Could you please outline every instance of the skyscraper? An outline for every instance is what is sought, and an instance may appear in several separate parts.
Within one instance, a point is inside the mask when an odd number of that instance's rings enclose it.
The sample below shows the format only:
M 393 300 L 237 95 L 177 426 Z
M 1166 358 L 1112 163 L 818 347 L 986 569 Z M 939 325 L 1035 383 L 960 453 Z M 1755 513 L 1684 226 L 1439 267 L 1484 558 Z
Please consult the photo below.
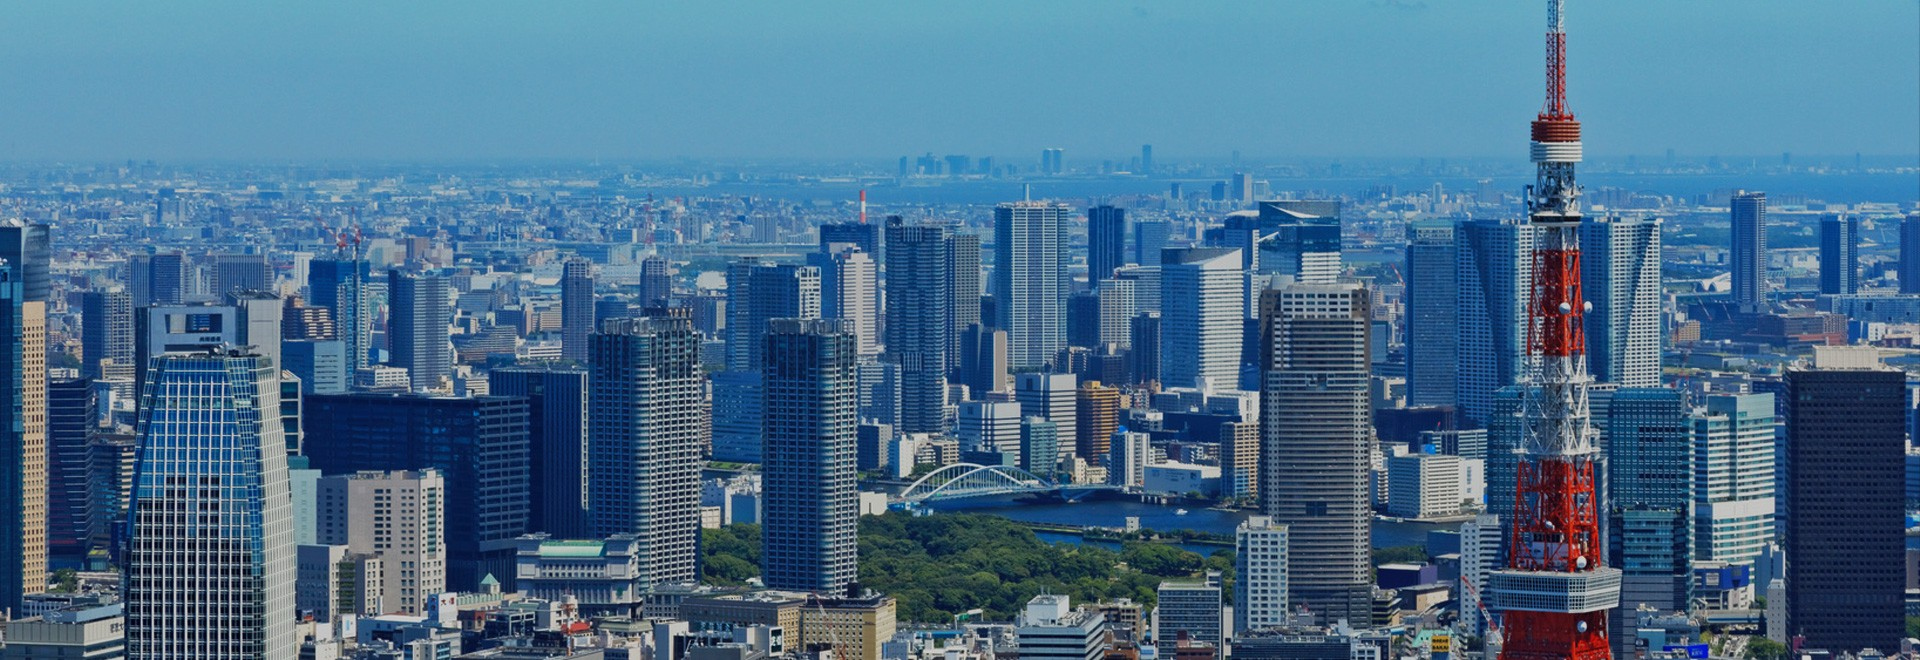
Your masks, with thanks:
M 1169 222 L 1162 220 L 1144 220 L 1135 223 L 1133 229 L 1133 262 L 1144 267 L 1159 266 L 1162 251 L 1169 246 L 1171 228 Z
M 271 292 L 275 279 L 272 265 L 264 254 L 221 254 L 212 256 L 208 291 L 215 296 L 221 296 L 234 291 L 256 291 Z
M 882 224 L 870 224 L 862 222 L 849 222 L 845 223 L 826 223 L 819 226 L 819 247 L 822 252 L 834 252 L 831 246 L 835 243 L 852 244 L 868 255 L 876 262 L 884 262 L 885 228 Z
M 1765 310 L 1767 287 L 1766 280 L 1768 263 L 1766 214 L 1767 200 L 1765 192 L 1737 191 L 1730 200 L 1732 245 L 1728 256 L 1731 269 L 1732 300 L 1743 313 L 1757 313 Z
M 672 298 L 673 288 L 670 265 L 667 259 L 657 254 L 649 256 L 642 260 L 638 297 L 638 302 L 644 307 L 664 304 Z
M 588 500 L 592 535 L 636 534 L 642 540 L 644 581 L 649 584 L 692 580 L 696 574 L 701 456 L 709 434 L 699 353 L 700 339 L 689 320 L 675 317 L 609 320 L 594 337 L 589 422 Z
M 49 562 L 70 567 L 82 565 L 91 547 L 89 517 L 91 445 L 98 431 L 99 407 L 94 382 L 85 378 L 49 382 L 47 389 L 47 542 Z
M 1920 213 L 1914 213 L 1906 216 L 1900 223 L 1900 247 L 1898 270 L 1900 292 L 1904 294 L 1920 293 Z
M 447 491 L 444 475 L 433 469 L 414 471 L 366 471 L 320 478 L 317 488 L 318 544 L 345 546 L 352 552 L 380 556 L 384 568 L 379 584 L 385 611 L 419 615 L 425 612 L 428 600 L 447 589 L 448 552 L 445 515 Z
M 993 293 L 996 309 L 995 324 L 1009 331 L 1009 364 L 1016 370 L 1038 369 L 1045 366 L 1066 343 L 1067 253 L 1066 227 L 1072 210 L 1064 204 L 1041 202 L 1001 203 L 995 210 Z
M 1161 264 L 1162 327 L 1159 374 L 1163 384 L 1172 387 L 1201 387 L 1203 380 L 1215 387 L 1231 387 L 1238 383 L 1246 314 L 1245 282 L 1239 250 L 1215 248 L 1166 249 Z
M 527 401 L 529 438 L 528 465 L 529 519 L 527 531 L 549 533 L 558 538 L 582 538 L 589 535 L 586 503 L 588 391 L 588 372 L 580 369 L 505 368 L 488 371 L 489 392 L 496 396 L 525 397 Z
M 1821 294 L 1853 294 L 1858 292 L 1858 253 L 1859 231 L 1858 220 L 1848 215 L 1830 214 L 1821 218 L 1819 227 L 1820 289 Z
M 48 302 L 51 290 L 50 268 L 51 264 L 50 230 L 48 225 L 28 223 L 15 219 L 0 222 L 0 259 L 14 268 L 23 284 L 26 301 Z
M 948 279 L 947 288 L 948 293 L 947 332 L 948 341 L 947 364 L 951 368 L 957 349 L 956 342 L 960 332 L 974 323 L 981 323 L 990 327 L 1005 328 L 983 317 L 982 298 L 984 291 L 982 271 L 981 240 L 980 235 L 952 232 L 945 239 L 948 245 L 945 273 Z
M 447 489 L 446 499 L 447 585 L 453 590 L 479 590 L 486 575 L 492 575 L 508 589 L 513 588 L 515 539 L 528 531 L 529 483 L 528 404 L 525 398 L 510 396 L 456 397 L 395 393 L 358 393 L 304 397 L 304 450 L 312 468 L 331 474 L 348 474 L 365 470 L 381 471 L 434 469 L 443 475 Z
M 142 307 L 152 304 L 178 305 L 186 301 L 192 279 L 185 254 L 175 251 L 149 255 L 135 255 L 129 259 L 128 284 L 134 307 Z
M 1661 271 L 1661 220 L 1657 218 L 1610 218 L 1590 218 L 1580 226 L 1583 295 L 1594 308 L 1583 316 L 1590 372 L 1594 380 L 1624 387 L 1657 387 L 1660 383 L 1660 361 L 1663 342 Z
M 131 377 L 133 369 L 133 329 L 131 296 L 124 288 L 117 287 L 103 290 L 86 292 L 82 297 L 82 375 L 91 378 L 100 378 L 108 376 Z M 103 369 L 103 362 L 111 366 Z
M 388 337 L 393 366 L 408 368 L 410 388 L 415 391 L 439 390 L 451 374 L 450 320 L 452 316 L 447 280 L 439 276 L 390 270 L 388 274 L 390 309 Z
M 727 276 L 728 288 L 727 366 L 731 371 L 755 371 L 764 363 L 765 335 L 768 321 L 778 318 L 821 318 L 821 271 L 814 266 L 778 265 L 756 259 L 743 259 L 729 265 Z
M 1606 501 L 1608 563 L 1622 570 L 1621 606 L 1614 610 L 1611 639 L 1617 656 L 1626 657 L 1634 644 L 1635 609 L 1642 603 L 1664 612 L 1689 609 L 1692 591 L 1694 450 L 1688 433 L 1682 392 L 1665 388 L 1621 388 L 1612 395 L 1606 422 L 1607 488 Z
M 763 576 L 768 588 L 834 594 L 856 579 L 858 495 L 856 487 L 856 389 L 857 339 L 844 320 L 777 319 L 770 324 L 764 368 L 765 424 L 765 448 L 763 460 Z
M 878 355 L 880 347 L 877 267 L 871 255 L 854 246 L 846 244 L 831 244 L 835 251 L 811 253 L 807 256 L 809 264 L 819 269 L 821 285 L 821 318 L 845 320 L 847 330 L 855 335 L 860 355 L 866 357 Z
M 1007 357 L 1007 339 L 1005 330 L 987 328 L 977 323 L 969 326 L 961 334 L 960 351 L 958 355 L 957 382 L 968 387 L 971 399 L 983 399 L 991 392 L 1005 391 L 1011 388 Z
M 1816 355 L 1815 368 L 1789 370 L 1787 378 L 1788 522 L 1785 537 L 1788 635 L 1804 636 L 1804 646 L 1839 651 L 1898 647 L 1903 629 L 1904 540 L 1903 483 L 1905 374 L 1879 365 L 1872 347 Z
M 562 358 L 576 362 L 585 362 L 590 354 L 589 336 L 594 326 L 595 309 L 594 304 L 594 291 L 595 283 L 591 262 L 577 257 L 564 262 L 561 280 Z
M 1069 439 L 1056 447 L 1059 453 L 1055 461 L 1059 463 L 1066 463 L 1076 455 L 1072 439 L 1077 437 L 1077 380 L 1074 375 L 1063 373 L 1022 373 L 1017 375 L 1015 382 L 1015 399 L 1019 402 L 1021 415 L 1040 417 L 1054 423 L 1059 438 Z M 1030 457 L 1034 465 L 1045 465 L 1044 457 Z
M 1279 300 L 1261 305 L 1279 316 L 1266 325 L 1274 333 L 1263 386 L 1261 487 L 1264 512 L 1289 528 L 1290 606 L 1307 606 L 1326 620 L 1365 620 L 1371 611 L 1369 468 L 1374 442 L 1371 423 L 1368 326 L 1372 307 L 1367 289 L 1358 286 L 1298 284 L 1263 293 Z
M 1307 283 L 1332 283 L 1341 273 L 1341 215 L 1340 202 L 1336 200 L 1275 200 L 1258 202 L 1257 223 L 1262 253 L 1254 261 L 1259 264 L 1262 272 L 1295 276 L 1297 281 Z
M 297 657 L 299 640 L 294 610 L 295 565 L 291 501 L 279 408 L 279 369 L 262 358 L 235 351 L 168 355 L 155 357 L 139 415 L 136 490 L 132 497 L 130 535 L 125 561 L 127 657 L 147 659 L 232 660 Z
M 1773 394 L 1709 395 L 1705 412 L 1690 419 L 1692 427 L 1695 559 L 1750 564 L 1774 536 L 1776 503 L 1774 465 L 1775 438 L 1774 399 Z
M 899 365 L 900 431 L 906 433 L 937 433 L 945 430 L 946 378 L 948 368 L 952 279 L 949 275 L 951 246 L 944 227 L 933 225 L 905 225 L 897 217 L 889 218 L 886 233 L 887 250 L 886 319 L 886 361 Z
M 1085 460 L 1091 465 L 1102 465 L 1108 450 L 1110 438 L 1119 428 L 1122 397 L 1119 388 L 1103 386 L 1100 381 L 1089 380 L 1081 383 L 1076 396 L 1076 436 L 1070 439 L 1075 445 L 1075 454 Z M 1063 442 L 1070 440 L 1063 437 Z
M 1111 277 L 1114 270 L 1127 262 L 1127 226 L 1125 210 L 1109 205 L 1102 205 L 1088 209 L 1088 280 L 1091 285 Z
M 360 256 L 357 243 L 351 250 L 343 243 L 333 259 L 315 259 L 309 263 L 309 297 L 313 305 L 330 308 L 335 323 L 337 337 L 345 343 L 348 362 L 345 369 L 350 374 L 369 365 L 370 331 L 370 311 L 367 307 L 366 291 L 370 274 L 370 264 Z M 135 306 L 140 306 L 140 296 L 134 295 Z
M 1459 366 L 1459 288 L 1457 284 L 1457 249 L 1454 226 L 1451 221 L 1428 220 L 1410 225 L 1405 270 L 1405 329 L 1407 406 L 1412 407 L 1457 405 L 1455 371 Z
M 1538 230 L 1519 220 L 1470 220 L 1456 226 L 1459 341 L 1456 392 L 1461 418 L 1477 425 L 1488 424 L 1495 391 L 1518 382 L 1526 369 L 1526 302 L 1530 297 L 1532 277 L 1529 266 Z
M 47 582 L 48 483 L 46 329 L 45 301 L 32 299 L 22 278 L 33 269 L 8 263 L 0 266 L 0 352 L 0 407 L 11 419 L 0 427 L 0 501 L 9 503 L 0 514 L 0 608 L 20 609 L 24 596 L 44 592 Z

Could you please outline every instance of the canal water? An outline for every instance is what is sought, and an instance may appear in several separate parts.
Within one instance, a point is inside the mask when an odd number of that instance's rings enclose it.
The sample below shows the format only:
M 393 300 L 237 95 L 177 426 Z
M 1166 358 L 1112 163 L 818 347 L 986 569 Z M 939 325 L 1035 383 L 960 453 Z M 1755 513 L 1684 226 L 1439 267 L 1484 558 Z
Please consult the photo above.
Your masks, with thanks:
M 1018 496 L 1002 496 L 933 502 L 927 507 L 937 512 L 966 512 L 995 515 L 1017 521 L 1065 525 L 1122 528 L 1128 517 L 1139 517 L 1141 528 L 1159 531 L 1193 530 L 1231 536 L 1239 524 L 1256 513 L 1248 511 L 1225 511 L 1187 506 L 1183 516 L 1181 506 L 1144 503 L 1134 499 L 1110 497 L 1072 503 L 1040 500 Z M 1423 523 L 1375 521 L 1372 526 L 1373 546 L 1377 548 L 1416 545 L 1424 546 L 1429 530 L 1458 530 L 1459 523 Z M 1051 542 L 1081 543 L 1081 537 L 1073 534 L 1041 532 L 1039 538 Z M 1183 543 L 1183 548 L 1207 555 L 1225 546 Z

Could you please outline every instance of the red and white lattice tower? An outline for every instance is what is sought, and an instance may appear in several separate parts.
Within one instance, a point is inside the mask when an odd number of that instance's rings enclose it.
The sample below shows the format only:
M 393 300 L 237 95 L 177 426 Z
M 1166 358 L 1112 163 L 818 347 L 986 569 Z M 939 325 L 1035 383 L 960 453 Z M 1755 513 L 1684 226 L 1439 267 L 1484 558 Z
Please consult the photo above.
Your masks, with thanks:
M 1582 295 L 1578 229 L 1581 220 L 1574 166 L 1583 158 L 1579 126 L 1565 101 L 1565 36 L 1562 20 L 1563 0 L 1548 0 L 1546 105 L 1532 124 L 1531 158 L 1537 165 L 1537 182 L 1526 191 L 1530 225 L 1537 230 L 1531 260 L 1531 293 L 1527 308 L 1528 371 L 1522 410 L 1524 438 L 1518 454 L 1516 504 L 1509 530 L 1507 569 L 1492 574 L 1489 590 L 1503 616 L 1504 643 L 1500 660 L 1609 659 L 1607 615 L 1619 600 L 1620 571 L 1602 566 L 1594 444 L 1590 423 L 1583 318 L 1589 307 Z

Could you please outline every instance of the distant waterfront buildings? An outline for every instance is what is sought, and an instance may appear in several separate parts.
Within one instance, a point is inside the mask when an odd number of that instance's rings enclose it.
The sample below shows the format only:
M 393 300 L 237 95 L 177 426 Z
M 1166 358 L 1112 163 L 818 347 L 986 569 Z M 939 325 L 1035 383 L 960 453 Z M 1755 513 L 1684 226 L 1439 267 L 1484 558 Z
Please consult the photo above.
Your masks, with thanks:
M 1757 313 L 1765 311 L 1767 288 L 1766 277 L 1768 264 L 1767 229 L 1767 193 L 1739 191 L 1732 196 L 1730 203 L 1732 243 L 1729 255 L 1731 268 L 1732 300 L 1743 313 Z

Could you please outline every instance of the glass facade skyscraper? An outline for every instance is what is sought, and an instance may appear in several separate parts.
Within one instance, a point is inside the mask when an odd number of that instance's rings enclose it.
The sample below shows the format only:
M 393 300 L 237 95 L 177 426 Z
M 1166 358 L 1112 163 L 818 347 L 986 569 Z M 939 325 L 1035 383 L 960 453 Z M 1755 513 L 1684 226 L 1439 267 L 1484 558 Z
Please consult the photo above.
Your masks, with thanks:
M 233 351 L 202 354 L 167 354 L 154 358 L 139 414 L 135 486 L 130 509 L 130 538 L 125 559 L 126 634 L 129 657 L 146 659 L 235 660 L 297 657 L 299 641 L 294 613 L 295 564 L 291 497 L 279 405 L 279 369 L 263 357 Z

